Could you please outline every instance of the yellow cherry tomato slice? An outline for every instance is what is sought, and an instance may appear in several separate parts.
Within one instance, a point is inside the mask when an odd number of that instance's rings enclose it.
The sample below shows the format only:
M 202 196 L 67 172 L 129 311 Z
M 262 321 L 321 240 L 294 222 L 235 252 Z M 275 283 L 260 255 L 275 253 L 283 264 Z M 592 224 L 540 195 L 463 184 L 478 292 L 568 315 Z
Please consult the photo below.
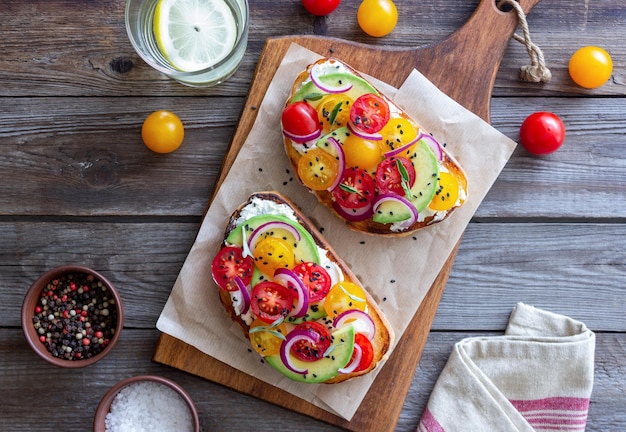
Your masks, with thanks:
M 611 76 L 613 66 L 611 56 L 602 48 L 595 46 L 585 46 L 576 51 L 570 59 L 568 67 L 569 73 L 573 81 L 580 86 L 584 88 L 596 88 L 602 86 Z
M 383 138 L 384 147 L 386 151 L 397 149 L 407 144 L 412 141 L 417 137 L 418 131 L 416 127 L 409 121 L 407 119 L 398 117 L 390 119 L 380 132 Z
M 304 185 L 313 190 L 325 190 L 333 185 L 339 173 L 339 161 L 327 152 L 318 148 L 315 148 L 308 151 L 302 156 L 298 162 L 298 175 Z
M 143 142 L 149 149 L 157 153 L 169 153 L 174 151 L 179 148 L 183 141 L 184 137 L 184 128 L 182 123 L 178 116 L 170 111 L 161 110 L 151 113 L 144 121 L 141 132 Z
M 249 337 L 252 347 L 255 351 L 264 356 L 269 356 L 277 354 L 280 352 L 280 347 L 287 333 L 286 325 L 282 323 L 278 325 L 270 325 L 259 319 L 255 319 L 250 326 Z
M 440 211 L 450 210 L 457 202 L 459 197 L 459 181 L 457 177 L 451 173 L 443 171 L 439 173 L 439 186 L 429 206 L 430 209 Z
M 360 286 L 351 282 L 343 281 L 334 285 L 329 292 L 324 301 L 324 307 L 327 314 L 330 318 L 333 318 L 339 314 L 347 310 L 356 309 L 363 311 L 365 310 L 367 304 L 366 299 L 366 294 Z
M 293 248 L 287 241 L 277 237 L 266 237 L 258 242 L 252 252 L 254 257 L 257 268 L 267 275 L 273 276 L 277 268 L 293 268 L 295 263 Z
M 347 126 L 350 116 L 350 107 L 352 106 L 353 100 L 349 97 L 343 94 L 332 94 L 324 97 L 317 106 L 317 112 L 323 128 L 323 133 L 327 133 L 340 127 Z

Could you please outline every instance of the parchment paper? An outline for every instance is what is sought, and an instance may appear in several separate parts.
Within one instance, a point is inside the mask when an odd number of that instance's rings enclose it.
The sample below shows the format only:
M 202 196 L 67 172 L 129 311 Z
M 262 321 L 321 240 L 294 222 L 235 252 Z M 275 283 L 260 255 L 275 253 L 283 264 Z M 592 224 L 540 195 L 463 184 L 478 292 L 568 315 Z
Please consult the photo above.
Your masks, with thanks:
M 291 169 L 283 148 L 280 116 L 296 76 L 320 56 L 296 45 L 292 45 L 283 60 L 260 106 L 257 119 L 234 164 L 206 214 L 198 234 L 157 323 L 158 329 L 195 347 L 205 353 L 242 371 L 278 387 L 344 418 L 351 420 L 381 367 L 365 376 L 339 384 L 316 385 L 293 382 L 262 362 L 257 353 L 248 351 L 249 343 L 241 334 L 241 330 L 231 322 L 218 299 L 217 289 L 210 275 L 211 260 L 218 250 L 229 215 L 255 191 L 276 190 L 291 198 L 318 227 L 380 305 L 394 329 L 398 341 L 477 208 L 511 155 L 516 144 L 441 92 L 419 72 L 414 71 L 398 90 L 372 78 L 374 85 L 410 114 L 423 128 L 432 133 L 463 166 L 469 180 L 469 197 L 465 204 L 446 220 L 404 238 L 383 238 L 351 231 L 300 185 Z

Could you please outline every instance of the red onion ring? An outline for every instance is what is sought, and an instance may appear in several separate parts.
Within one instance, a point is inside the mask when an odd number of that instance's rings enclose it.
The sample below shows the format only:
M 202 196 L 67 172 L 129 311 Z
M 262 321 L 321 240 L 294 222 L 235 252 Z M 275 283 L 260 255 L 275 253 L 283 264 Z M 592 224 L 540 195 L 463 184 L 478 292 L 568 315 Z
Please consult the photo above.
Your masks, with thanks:
M 314 84 L 316 86 L 324 92 L 333 94 L 344 93 L 348 91 L 352 88 L 352 83 L 347 82 L 346 84 L 332 85 L 326 84 L 322 82 L 322 71 L 319 69 L 321 68 L 319 64 L 314 64 L 310 71 L 310 76 L 311 80 Z
M 362 357 L 362 349 L 359 345 L 355 343 L 354 346 L 354 357 L 351 361 L 346 367 L 338 369 L 338 372 L 344 374 L 352 373 L 359 365 L 361 361 Z
M 299 135 L 293 134 L 287 131 L 283 128 L 283 134 L 288 138 L 293 141 L 297 143 L 303 143 L 314 140 L 320 137 L 322 132 L 321 128 L 315 131 L 310 134 L 304 135 Z
M 420 132 L 420 135 L 408 143 L 402 146 L 384 153 L 384 158 L 388 158 L 400 155 L 402 153 L 406 152 L 419 141 L 420 137 L 422 134 Z
M 309 298 L 309 294 L 307 289 L 304 284 L 293 271 L 286 268 L 278 268 L 274 274 L 274 280 L 282 285 L 296 291 L 296 303 L 289 315 L 298 318 L 305 316 L 308 310 Z
M 248 239 L 248 246 L 250 251 L 254 251 L 256 245 L 261 238 L 267 231 L 275 229 L 283 229 L 291 233 L 295 237 L 296 241 L 300 241 L 301 237 L 299 231 L 293 226 L 288 223 L 280 221 L 270 221 L 272 222 L 267 222 L 259 226 L 254 230 Z
M 335 211 L 343 218 L 348 221 L 353 222 L 359 221 L 367 219 L 371 217 L 373 213 L 371 204 L 365 207 L 358 209 L 353 209 L 342 206 L 334 201 L 332 205 Z
M 421 132 L 418 141 L 421 140 L 425 140 L 439 161 L 443 160 L 443 151 L 441 146 L 436 139 L 432 136 L 428 134 L 422 133 Z
M 280 351 L 280 356 L 283 363 L 289 370 L 295 373 L 306 375 L 308 373 L 308 369 L 302 369 L 293 364 L 290 352 L 294 344 L 301 341 L 306 341 L 312 344 L 316 344 L 319 340 L 319 335 L 315 332 L 307 331 L 309 330 L 294 330 L 288 334 L 285 341 L 281 344 Z
M 390 193 L 386 193 L 388 194 L 383 194 L 376 197 L 373 203 L 373 212 L 376 212 L 379 207 L 383 202 L 390 201 L 395 201 L 400 203 L 407 207 L 410 210 L 411 214 L 409 218 L 403 221 L 399 221 L 399 227 L 404 229 L 409 227 L 415 223 L 418 218 L 418 214 L 417 210 L 413 204 L 407 199 L 399 195 L 397 195 Z
M 374 133 L 370 133 L 363 131 L 356 126 L 350 121 L 348 123 L 348 128 L 353 134 L 362 139 L 372 141 L 381 141 L 382 139 L 382 134 L 378 133 L 379 132 Z
M 348 324 L 355 325 L 354 321 L 361 323 L 355 326 L 355 331 L 362 333 L 370 340 L 374 338 L 376 331 L 375 325 L 371 317 L 366 313 L 360 310 L 354 309 L 345 311 L 336 316 L 333 322 L 333 326 L 338 329 Z
M 243 315 L 247 313 L 249 309 L 250 305 L 250 294 L 247 288 L 242 279 L 237 275 L 234 280 L 238 288 L 238 290 L 230 293 L 232 302 L 237 315 Z
M 331 148 L 335 150 L 336 154 L 336 157 L 339 162 L 339 170 L 335 180 L 327 190 L 331 191 L 337 187 L 340 183 L 344 173 L 345 167 L 345 156 L 342 145 L 333 137 L 328 137 L 326 142 L 330 143 Z
M 420 132 L 416 138 L 408 143 L 396 149 L 394 149 L 383 154 L 386 158 L 398 155 L 405 152 L 418 142 L 422 140 L 426 142 L 440 162 L 443 158 L 443 150 L 441 146 L 435 138 L 428 134 Z

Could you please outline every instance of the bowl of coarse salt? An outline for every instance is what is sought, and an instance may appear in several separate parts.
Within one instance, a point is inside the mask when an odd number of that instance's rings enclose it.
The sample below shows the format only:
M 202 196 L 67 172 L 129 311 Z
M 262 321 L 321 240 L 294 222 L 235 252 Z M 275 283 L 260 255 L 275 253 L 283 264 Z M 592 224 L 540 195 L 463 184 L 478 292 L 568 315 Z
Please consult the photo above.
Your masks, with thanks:
M 94 432 L 116 432 L 132 430 L 136 432 L 171 432 L 199 432 L 200 428 L 197 410 L 190 396 L 180 385 L 166 378 L 158 376 L 147 375 L 128 378 L 119 382 L 109 389 L 100 402 L 97 408 L 94 419 Z

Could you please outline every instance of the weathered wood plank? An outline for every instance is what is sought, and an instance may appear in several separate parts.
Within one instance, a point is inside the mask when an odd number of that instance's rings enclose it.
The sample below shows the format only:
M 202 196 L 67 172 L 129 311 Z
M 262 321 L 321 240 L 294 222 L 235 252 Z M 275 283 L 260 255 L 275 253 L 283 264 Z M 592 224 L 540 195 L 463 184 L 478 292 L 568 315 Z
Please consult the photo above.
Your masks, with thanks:
M 282 429 L 304 430 L 316 432 L 338 431 L 339 429 L 256 399 L 238 394 L 231 390 L 180 371 L 149 361 L 159 334 L 156 330 L 126 329 L 118 345 L 107 358 L 93 366 L 77 370 L 57 369 L 40 360 L 29 348 L 18 329 L 0 328 L 0 368 L 3 372 L 3 388 L 0 394 L 0 427 L 4 430 L 37 430 L 43 432 L 65 430 L 89 430 L 97 404 L 108 388 L 121 379 L 131 376 L 149 374 L 165 376 L 181 384 L 194 400 L 198 409 L 203 429 L 209 431 L 239 432 L 251 415 L 255 418 L 255 431 L 275 431 L 278 420 Z M 623 395 L 626 390 L 626 372 L 623 359 L 626 354 L 626 334 L 597 333 L 597 349 L 603 356 L 597 356 L 594 390 L 591 400 L 587 431 L 592 432 L 619 431 L 624 422 L 621 418 Z M 413 432 L 416 428 L 433 386 L 445 364 L 454 343 L 466 337 L 479 335 L 472 333 L 432 332 L 414 378 L 396 429 L 399 432 Z M 56 415 L 46 410 L 46 402 L 54 400 Z M 500 333 L 481 333 L 481 335 L 496 335 Z M 24 406 L 33 407 L 25 411 Z
M 125 324 L 130 327 L 154 328 L 157 319 L 167 299 L 182 265 L 191 247 L 199 226 L 199 223 L 86 223 L 0 223 L 0 260 L 2 267 L 0 274 L 0 286 L 4 288 L 0 305 L 0 326 L 20 326 L 19 313 L 24 294 L 34 280 L 46 270 L 63 264 L 84 264 L 100 272 L 118 288 L 124 304 Z
M 521 301 L 568 315 L 581 320 L 597 331 L 626 331 L 626 318 L 623 313 L 623 291 L 626 278 L 626 226 L 622 224 L 513 223 L 472 223 L 465 234 L 433 326 L 435 330 L 485 331 L 504 328 L 512 307 Z M 153 328 L 195 236 L 199 223 L 62 223 L 0 222 L 0 260 L 2 267 L 0 286 L 12 288 L 3 290 L 3 300 L 0 304 L 0 326 L 19 326 L 19 310 L 24 292 L 40 273 L 56 265 L 72 263 L 86 264 L 104 273 L 119 289 L 125 304 L 127 326 Z M 367 239 L 362 247 L 372 247 L 374 239 Z
M 0 215 L 203 215 L 243 104 L 243 98 L 161 98 L 109 98 L 27 98 L 13 100 L 0 114 Z M 492 104 L 492 125 L 512 139 L 518 140 L 519 127 L 525 118 L 534 111 L 547 110 L 561 115 L 567 130 L 566 142 L 558 152 L 545 157 L 537 158 L 518 148 L 478 210 L 475 218 L 552 218 L 556 216 L 574 219 L 622 219 L 626 217 L 626 207 L 617 205 L 626 195 L 625 156 L 622 150 L 626 131 L 622 120 L 626 107 L 626 98 L 538 98 L 531 101 L 520 98 L 494 98 Z M 146 149 L 140 138 L 141 123 L 148 113 L 159 108 L 171 109 L 180 116 L 186 127 L 185 142 L 180 149 L 170 155 L 157 155 Z
M 251 29 L 248 52 L 240 69 L 230 81 L 216 88 L 200 90 L 181 86 L 152 70 L 135 54 L 127 37 L 124 25 L 124 0 L 102 2 L 49 0 L 24 2 L 20 0 L 3 1 L 3 11 L 13 18 L 2 23 L 3 55 L 0 61 L 0 95 L 39 95 L 45 90 L 48 95 L 206 95 L 246 95 L 260 51 L 266 38 L 274 36 L 305 34 L 325 35 L 367 44 L 409 48 L 433 44 L 442 40 L 465 22 L 477 5 L 478 1 L 460 2 L 452 6 L 443 0 L 434 0 L 427 3 L 405 1 L 398 4 L 400 20 L 393 33 L 382 39 L 369 37 L 359 29 L 355 19 L 358 2 L 344 2 L 335 13 L 325 18 L 316 18 L 306 12 L 300 2 L 269 0 L 250 0 Z M 569 0 L 557 0 L 538 4 L 528 16 L 532 38 L 543 50 L 554 77 L 549 85 L 529 85 L 518 81 L 518 68 L 530 62 L 524 46 L 513 41 L 502 63 L 494 91 L 494 95 L 547 94 L 603 94 L 622 95 L 626 94 L 623 62 L 616 62 L 613 78 L 606 86 L 590 92 L 573 85 L 567 74 L 567 63 L 573 51 L 586 44 L 603 45 L 617 59 L 626 57 L 626 47 L 621 42 L 619 31 L 626 15 L 626 5 L 618 1 L 590 2 L 573 2 Z
M 0 214 L 59 215 L 147 214 L 160 215 L 201 215 L 205 209 L 243 103 L 243 98 L 208 99 L 204 98 L 77 98 L 61 99 L 16 99 L 0 116 Z M 168 109 L 178 113 L 185 126 L 185 139 L 182 147 L 172 154 L 162 155 L 151 152 L 142 144 L 141 127 L 146 116 L 157 109 Z
M 471 224 L 464 236 L 433 326 L 436 330 L 473 329 L 504 329 L 511 309 L 519 301 L 570 316 L 585 322 L 594 330 L 626 331 L 626 318 L 624 314 L 624 283 L 626 279 L 626 227 L 622 224 L 572 224 L 562 223 L 540 224 Z

